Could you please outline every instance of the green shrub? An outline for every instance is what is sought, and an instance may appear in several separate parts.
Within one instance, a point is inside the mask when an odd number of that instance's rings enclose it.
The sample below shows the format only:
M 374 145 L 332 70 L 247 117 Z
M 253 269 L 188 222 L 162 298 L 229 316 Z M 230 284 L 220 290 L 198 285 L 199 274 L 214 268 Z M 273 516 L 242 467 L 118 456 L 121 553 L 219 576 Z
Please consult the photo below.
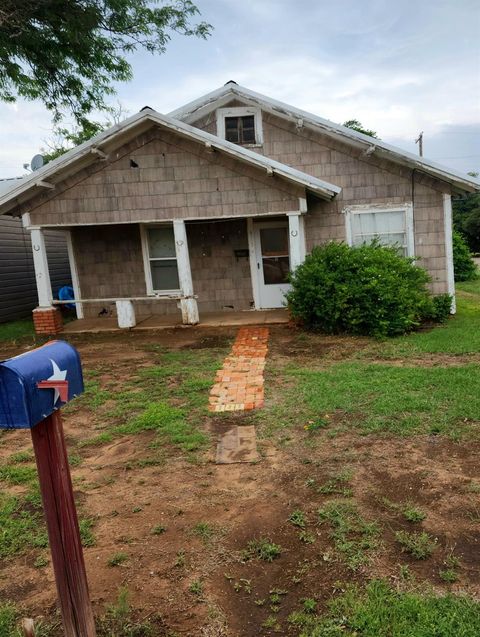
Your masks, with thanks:
M 292 289 L 287 295 L 288 304 L 293 317 L 303 323 L 307 328 L 318 329 L 328 333 L 346 333 L 381 336 L 401 334 L 416 328 L 427 315 L 430 319 L 435 312 L 439 311 L 445 300 L 437 302 L 437 310 L 426 286 L 430 279 L 425 270 L 413 264 L 413 259 L 401 256 L 396 248 L 382 246 L 375 242 L 369 245 L 350 247 L 343 243 L 331 243 L 314 248 L 303 264 L 298 267 L 291 277 Z
M 455 281 L 461 281 L 474 280 L 477 276 L 477 269 L 472 257 L 468 246 L 464 238 L 458 231 L 453 231 L 453 251 L 454 269 Z
M 432 316 L 431 318 L 435 321 L 442 323 L 446 321 L 450 314 L 453 299 L 451 295 L 447 294 L 441 294 L 436 296 L 432 298 L 433 308 Z

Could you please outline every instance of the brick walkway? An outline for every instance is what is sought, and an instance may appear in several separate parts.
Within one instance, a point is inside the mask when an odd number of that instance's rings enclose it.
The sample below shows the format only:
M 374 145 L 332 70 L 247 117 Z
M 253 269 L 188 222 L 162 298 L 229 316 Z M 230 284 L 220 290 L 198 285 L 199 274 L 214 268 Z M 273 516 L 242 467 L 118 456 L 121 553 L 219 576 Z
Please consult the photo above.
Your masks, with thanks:
M 264 406 L 264 379 L 263 374 L 268 347 L 269 329 L 262 327 L 245 327 L 240 329 L 231 351 L 225 360 L 222 369 L 217 372 L 216 381 L 210 392 L 209 405 L 210 411 L 216 412 L 249 410 Z

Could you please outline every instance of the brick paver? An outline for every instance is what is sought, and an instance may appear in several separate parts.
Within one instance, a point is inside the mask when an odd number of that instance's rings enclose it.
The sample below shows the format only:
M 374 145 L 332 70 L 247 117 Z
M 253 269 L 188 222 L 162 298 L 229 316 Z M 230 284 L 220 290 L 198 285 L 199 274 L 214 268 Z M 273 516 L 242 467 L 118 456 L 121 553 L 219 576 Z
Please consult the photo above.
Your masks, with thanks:
M 231 351 L 225 360 L 222 369 L 217 372 L 216 381 L 210 392 L 209 405 L 210 411 L 216 412 L 249 410 L 264 406 L 264 378 L 263 374 L 268 347 L 269 329 L 262 327 L 245 327 L 240 329 Z

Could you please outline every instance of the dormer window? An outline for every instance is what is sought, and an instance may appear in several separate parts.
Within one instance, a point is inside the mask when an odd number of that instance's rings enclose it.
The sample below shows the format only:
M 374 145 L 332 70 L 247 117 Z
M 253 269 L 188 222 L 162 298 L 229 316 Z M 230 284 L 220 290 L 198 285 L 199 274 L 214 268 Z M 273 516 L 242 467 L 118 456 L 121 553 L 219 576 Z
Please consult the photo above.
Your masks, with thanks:
M 222 138 L 230 142 L 246 146 L 262 146 L 263 140 L 261 114 L 261 109 L 253 107 L 233 107 L 231 108 L 222 108 L 217 110 L 217 135 Z

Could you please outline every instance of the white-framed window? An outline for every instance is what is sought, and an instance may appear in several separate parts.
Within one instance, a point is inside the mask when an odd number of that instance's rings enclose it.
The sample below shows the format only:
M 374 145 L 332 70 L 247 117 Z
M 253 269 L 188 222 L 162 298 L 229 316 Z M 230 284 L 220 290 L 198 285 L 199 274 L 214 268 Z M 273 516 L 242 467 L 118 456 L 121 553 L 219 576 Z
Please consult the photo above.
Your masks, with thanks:
M 263 144 L 263 133 L 262 126 L 261 109 L 257 107 L 232 107 L 230 108 L 220 108 L 216 110 L 217 120 L 217 136 L 231 142 L 246 146 L 258 146 Z
M 180 292 L 180 288 L 175 243 L 173 224 L 164 224 L 160 225 L 140 225 L 147 294 L 152 295 L 171 294 L 176 292 Z
M 413 207 L 410 202 L 396 206 L 371 206 L 367 205 L 351 206 L 344 210 L 346 217 L 346 235 L 348 244 L 354 246 L 369 243 L 376 239 L 383 245 L 396 245 L 405 256 L 414 256 L 414 240 Z

